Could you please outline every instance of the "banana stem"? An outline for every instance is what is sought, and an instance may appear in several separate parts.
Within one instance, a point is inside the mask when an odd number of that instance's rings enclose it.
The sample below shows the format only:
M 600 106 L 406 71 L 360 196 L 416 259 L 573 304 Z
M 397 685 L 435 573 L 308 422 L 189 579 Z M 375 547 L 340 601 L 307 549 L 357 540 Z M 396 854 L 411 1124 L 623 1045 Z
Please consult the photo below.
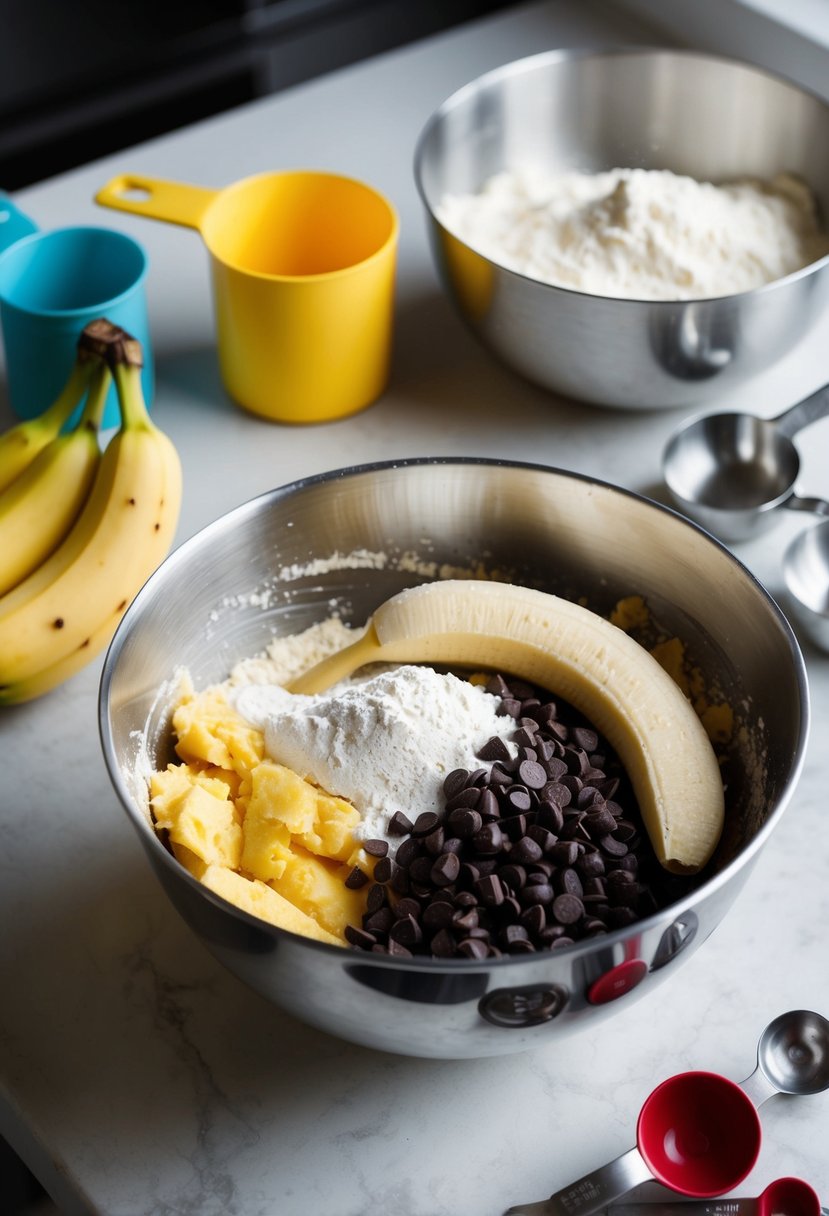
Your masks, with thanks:
M 119 400 L 123 427 L 132 429 L 149 428 L 153 426 L 146 407 L 141 382 L 141 365 L 113 361 L 111 367 Z
M 111 374 L 106 364 L 94 359 L 88 396 L 84 409 L 78 424 L 80 428 L 85 428 L 97 432 L 100 428 L 107 397 L 112 380 Z

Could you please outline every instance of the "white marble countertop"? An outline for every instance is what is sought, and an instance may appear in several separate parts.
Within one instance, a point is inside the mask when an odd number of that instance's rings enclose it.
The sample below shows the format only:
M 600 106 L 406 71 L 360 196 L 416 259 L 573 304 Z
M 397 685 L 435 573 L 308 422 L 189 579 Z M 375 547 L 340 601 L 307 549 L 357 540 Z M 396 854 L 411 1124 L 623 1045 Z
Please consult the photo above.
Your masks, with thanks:
M 752 1071 L 759 1032 L 777 1013 L 800 1006 L 829 1013 L 829 980 L 825 738 L 829 720 L 829 658 L 805 647 L 813 702 L 813 731 L 800 787 L 742 894 L 712 938 L 647 999 L 624 1008 L 593 1037 L 573 1036 L 531 1054 L 457 1063 L 389 1057 L 339 1042 L 295 1022 L 250 992 L 213 960 L 171 908 L 111 790 L 99 748 L 95 713 L 100 660 L 44 700 L 2 714 L 0 1024 L 0 1128 L 68 1213 L 259 1216 L 495 1216 L 511 1203 L 542 1197 L 631 1146 L 640 1103 L 659 1080 L 685 1068 L 706 1068 L 740 1079 Z M 489 18 L 122 153 L 20 194 L 18 201 L 41 226 L 104 222 L 134 233 L 150 253 L 149 296 L 158 372 L 155 416 L 182 452 L 186 490 L 179 540 L 256 493 L 308 474 L 375 459 L 448 454 L 539 460 L 659 495 L 659 454 L 678 417 L 601 411 L 552 397 L 512 377 L 475 344 L 438 289 L 411 169 L 414 139 L 431 110 L 456 87 L 498 63 L 555 46 L 654 40 L 652 33 L 605 3 L 550 0 Z M 206 254 L 196 233 L 97 210 L 91 196 L 115 171 L 129 171 L 217 186 L 270 167 L 337 169 L 371 181 L 394 200 L 403 222 L 392 386 L 376 406 L 346 422 L 305 429 L 271 426 L 243 414 L 223 396 L 215 361 Z M 829 1201 L 829 1098 L 774 1099 L 763 1109 L 763 1152 L 740 1193 L 753 1195 L 778 1174 L 802 1175 Z M 768 375 L 761 399 L 732 396 L 726 403 L 772 415 L 825 381 L 829 318 L 821 333 Z M 777 530 L 737 552 L 776 596 L 780 590 L 779 560 L 789 532 L 803 524 L 793 514 Z M 821 424 L 803 445 L 803 492 L 827 493 L 829 425 Z

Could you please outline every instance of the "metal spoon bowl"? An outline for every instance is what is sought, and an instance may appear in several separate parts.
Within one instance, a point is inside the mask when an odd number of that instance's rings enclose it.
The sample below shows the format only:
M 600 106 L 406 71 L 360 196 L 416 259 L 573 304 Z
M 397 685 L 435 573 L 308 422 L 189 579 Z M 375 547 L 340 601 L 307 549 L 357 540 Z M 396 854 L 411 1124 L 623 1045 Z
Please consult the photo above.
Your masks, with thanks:
M 727 541 L 747 540 L 777 521 L 776 509 L 780 506 L 829 516 L 829 501 L 795 495 L 794 486 L 800 470 L 800 460 L 791 436 L 829 413 L 829 386 L 824 387 L 775 418 L 763 419 L 747 413 L 712 414 L 687 423 L 670 438 L 663 455 L 663 475 L 670 494 L 681 510 Z
M 829 650 L 829 522 L 822 522 L 799 533 L 788 545 L 783 557 L 783 574 L 791 615 L 807 636 L 822 649 Z
M 793 1010 L 778 1016 L 764 1029 L 758 1044 L 756 1069 L 740 1086 L 757 1106 L 776 1093 L 802 1096 L 814 1095 L 829 1089 L 829 1021 L 819 1014 L 806 1010 Z

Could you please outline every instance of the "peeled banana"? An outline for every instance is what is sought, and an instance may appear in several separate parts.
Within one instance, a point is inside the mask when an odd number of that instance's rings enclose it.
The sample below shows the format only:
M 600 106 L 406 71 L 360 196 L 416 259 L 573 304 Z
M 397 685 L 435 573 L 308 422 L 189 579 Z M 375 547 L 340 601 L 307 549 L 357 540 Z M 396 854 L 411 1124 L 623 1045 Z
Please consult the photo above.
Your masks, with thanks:
M 54 440 L 74 411 L 87 388 L 93 371 L 94 363 L 85 355 L 79 355 L 65 386 L 58 397 L 48 409 L 39 416 L 16 425 L 0 436 L 0 492 L 13 483 L 45 447 Z
M 53 552 L 68 533 L 87 499 L 100 459 L 98 433 L 111 380 L 110 371 L 99 361 L 93 373 L 88 399 L 77 426 L 72 432 L 59 434 L 43 448 L 23 472 L 0 495 L 0 596 L 8 591 L 34 570 Z
M 600 616 L 572 602 L 528 588 L 474 580 L 446 580 L 406 589 L 377 608 L 363 637 L 291 682 L 294 693 L 320 693 L 368 662 L 421 662 L 489 667 L 527 679 L 563 698 L 587 716 L 615 749 L 633 785 L 651 843 L 662 866 L 674 872 L 697 872 L 710 859 L 723 829 L 724 794 L 717 758 L 693 707 L 659 663 L 625 633 Z
M 30 575 L 0 599 L 0 703 L 19 703 L 46 692 L 91 659 L 110 639 L 120 617 L 145 580 L 166 556 L 175 532 L 181 500 L 181 466 L 173 443 L 149 419 L 140 383 L 141 356 L 139 344 L 111 326 L 103 334 L 101 349 L 116 382 L 123 424 L 104 451 L 89 497 L 65 541 Z

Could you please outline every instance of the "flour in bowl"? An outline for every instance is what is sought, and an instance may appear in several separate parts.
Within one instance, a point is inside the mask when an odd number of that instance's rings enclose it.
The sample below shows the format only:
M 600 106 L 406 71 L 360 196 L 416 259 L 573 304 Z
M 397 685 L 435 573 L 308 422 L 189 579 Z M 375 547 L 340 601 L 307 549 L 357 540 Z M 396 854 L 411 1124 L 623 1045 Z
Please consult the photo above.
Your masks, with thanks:
M 795 271 L 829 253 L 829 237 L 819 226 L 814 200 L 807 186 L 794 176 L 780 173 L 771 181 L 748 179 L 718 186 L 667 171 L 619 168 L 596 174 L 572 172 L 552 175 L 538 171 L 503 172 L 488 180 L 479 194 L 445 195 L 437 209 L 437 218 L 449 231 L 496 263 L 547 283 L 605 297 L 657 300 L 704 299 L 755 289 Z

